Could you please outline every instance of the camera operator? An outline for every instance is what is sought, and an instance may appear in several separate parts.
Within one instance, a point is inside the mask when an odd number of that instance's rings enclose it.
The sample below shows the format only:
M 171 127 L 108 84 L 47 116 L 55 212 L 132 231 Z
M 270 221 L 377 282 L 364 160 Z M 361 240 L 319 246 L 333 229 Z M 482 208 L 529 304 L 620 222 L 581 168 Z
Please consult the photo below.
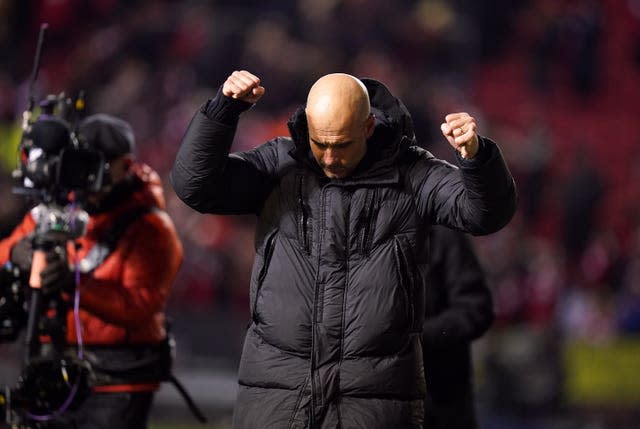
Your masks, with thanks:
M 169 370 L 171 355 L 165 320 L 164 309 L 172 284 L 182 262 L 183 250 L 172 221 L 164 210 L 165 204 L 161 180 L 155 171 L 134 159 L 134 136 L 130 125 L 121 119 L 105 114 L 97 114 L 85 118 L 78 126 L 78 138 L 103 154 L 107 166 L 101 189 L 89 195 L 83 207 L 89 215 L 86 233 L 73 242 L 47 250 L 45 267 L 40 274 L 42 295 L 46 298 L 56 294 L 69 302 L 73 299 L 75 288 L 79 288 L 80 304 L 79 318 L 80 336 L 77 331 L 73 312 L 69 309 L 66 314 L 65 347 L 72 351 L 81 348 L 92 370 L 92 392 L 76 409 L 65 411 L 41 427 L 54 428 L 146 428 L 154 394 Z M 36 229 L 37 207 L 26 215 L 10 236 L 0 242 L 0 265 L 10 261 L 28 273 L 31 268 L 33 239 Z

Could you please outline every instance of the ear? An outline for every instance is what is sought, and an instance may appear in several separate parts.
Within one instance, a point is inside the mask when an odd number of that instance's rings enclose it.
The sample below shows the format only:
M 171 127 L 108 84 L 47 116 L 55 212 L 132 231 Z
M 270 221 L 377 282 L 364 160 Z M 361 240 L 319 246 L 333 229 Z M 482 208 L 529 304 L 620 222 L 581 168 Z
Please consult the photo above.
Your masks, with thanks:
M 371 137 L 372 136 L 375 129 L 375 118 L 372 112 L 371 114 L 370 112 L 369 116 L 366 121 L 365 128 L 365 135 L 367 139 Z

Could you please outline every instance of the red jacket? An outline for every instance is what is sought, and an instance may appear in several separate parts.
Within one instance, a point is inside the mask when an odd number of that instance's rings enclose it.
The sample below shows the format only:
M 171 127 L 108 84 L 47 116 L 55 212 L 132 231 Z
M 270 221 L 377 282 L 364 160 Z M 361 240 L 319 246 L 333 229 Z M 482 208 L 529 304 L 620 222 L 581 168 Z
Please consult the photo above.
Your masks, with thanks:
M 117 242 L 116 248 L 93 273 L 80 275 L 80 318 L 84 343 L 88 345 L 121 345 L 159 343 L 165 338 L 164 319 L 164 308 L 173 282 L 181 264 L 183 256 L 182 246 L 172 221 L 164 211 L 154 210 L 139 217 L 128 226 Z M 84 257 L 116 219 L 135 208 L 146 207 L 164 209 L 165 203 L 160 178 L 150 167 L 142 164 L 133 164 L 132 171 L 142 182 L 142 186 L 125 201 L 109 212 L 91 216 L 86 233 L 75 242 L 80 245 L 76 256 L 72 245 L 68 246 L 70 251 L 70 262 Z M 35 229 L 35 220 L 29 212 L 8 238 L 0 241 L 0 263 L 8 262 L 12 246 Z M 72 344 L 77 343 L 72 311 L 68 312 L 67 319 L 67 341 Z

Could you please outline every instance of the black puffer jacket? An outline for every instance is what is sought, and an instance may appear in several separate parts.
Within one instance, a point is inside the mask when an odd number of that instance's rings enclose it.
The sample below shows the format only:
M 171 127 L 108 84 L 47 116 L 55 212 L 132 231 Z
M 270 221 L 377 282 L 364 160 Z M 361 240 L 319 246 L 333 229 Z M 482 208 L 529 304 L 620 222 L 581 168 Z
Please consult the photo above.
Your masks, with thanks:
M 481 151 L 459 169 L 414 146 L 412 121 L 404 106 L 379 82 L 365 79 L 376 118 L 376 131 L 369 140 L 367 154 L 351 177 L 340 180 L 328 180 L 314 161 L 309 148 L 304 110 L 296 112 L 289 123 L 292 138 L 277 138 L 247 152 L 227 155 L 235 132 L 234 102 L 221 96 L 211 102 L 223 108 L 205 107 L 192 118 L 170 176 L 177 195 L 197 211 L 222 214 L 257 213 L 256 254 L 250 289 L 252 323 L 247 332 L 239 372 L 240 387 L 234 417 L 234 428 L 421 428 L 425 387 L 420 339 L 424 314 L 424 286 L 428 248 L 426 238 L 431 224 L 441 223 L 477 234 L 492 233 L 506 224 L 515 211 L 515 186 L 495 143 L 483 138 Z

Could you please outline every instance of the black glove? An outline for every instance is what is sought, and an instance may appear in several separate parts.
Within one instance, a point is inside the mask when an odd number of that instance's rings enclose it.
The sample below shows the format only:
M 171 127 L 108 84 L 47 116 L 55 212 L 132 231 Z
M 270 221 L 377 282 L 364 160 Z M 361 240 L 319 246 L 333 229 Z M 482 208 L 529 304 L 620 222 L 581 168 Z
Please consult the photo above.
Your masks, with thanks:
M 31 268 L 33 250 L 32 237 L 28 236 L 19 241 L 11 248 L 10 255 L 10 260 L 13 265 L 18 266 L 20 270 L 24 273 L 29 273 Z
M 46 259 L 47 264 L 40 274 L 41 278 L 41 288 L 44 295 L 48 295 L 58 291 L 73 292 L 75 285 L 74 275 L 70 269 L 67 260 L 66 252 L 60 247 L 57 247 L 47 252 Z

